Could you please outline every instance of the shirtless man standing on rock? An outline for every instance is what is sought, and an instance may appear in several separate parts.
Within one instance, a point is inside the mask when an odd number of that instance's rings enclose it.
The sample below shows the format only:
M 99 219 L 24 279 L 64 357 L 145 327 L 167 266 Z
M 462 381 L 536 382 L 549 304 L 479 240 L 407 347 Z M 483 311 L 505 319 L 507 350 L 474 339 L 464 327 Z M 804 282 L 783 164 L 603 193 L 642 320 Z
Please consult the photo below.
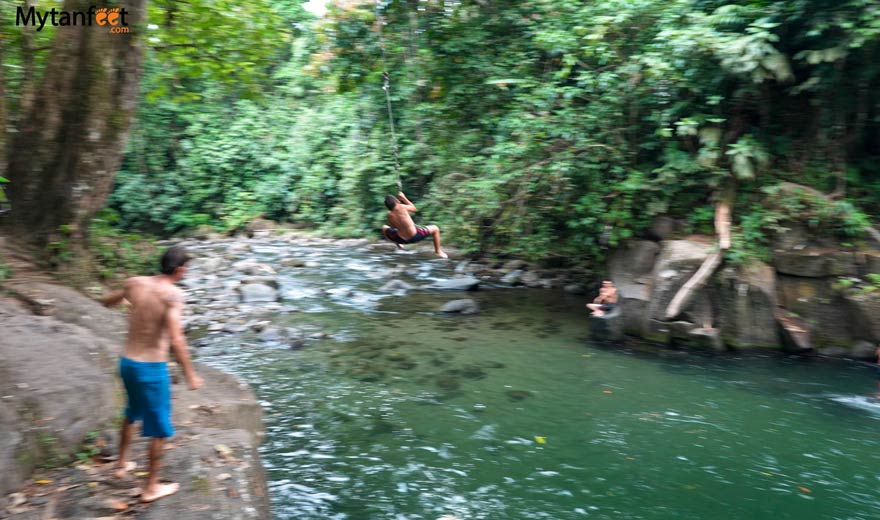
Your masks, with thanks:
M 448 258 L 447 254 L 441 249 L 440 231 L 437 225 L 417 226 L 409 214 L 417 211 L 416 207 L 409 201 L 403 193 L 399 191 L 397 199 L 390 195 L 386 196 L 385 202 L 388 212 L 387 218 L 390 225 L 382 225 L 382 232 L 385 237 L 396 244 L 398 248 L 403 249 L 403 245 L 416 243 L 430 236 L 433 240 L 435 255 L 441 258 Z
M 180 364 L 190 389 L 194 390 L 203 386 L 203 380 L 195 373 L 190 360 L 181 322 L 184 297 L 182 290 L 173 284 L 184 277 L 187 263 L 191 258 L 182 247 L 175 246 L 167 250 L 161 259 L 161 274 L 129 278 L 122 289 L 107 296 L 100 301 L 107 307 L 126 301 L 130 304 L 128 338 L 118 367 L 126 390 L 128 401 L 120 434 L 118 468 L 114 474 L 118 478 L 125 478 L 137 465 L 127 459 L 135 421 L 143 421 L 142 436 L 151 437 L 149 448 L 149 473 L 147 483 L 141 495 L 142 502 L 152 502 L 179 491 L 179 483 L 160 483 L 158 474 L 165 439 L 174 435 L 171 419 L 171 396 L 170 379 L 167 365 L 169 346 Z

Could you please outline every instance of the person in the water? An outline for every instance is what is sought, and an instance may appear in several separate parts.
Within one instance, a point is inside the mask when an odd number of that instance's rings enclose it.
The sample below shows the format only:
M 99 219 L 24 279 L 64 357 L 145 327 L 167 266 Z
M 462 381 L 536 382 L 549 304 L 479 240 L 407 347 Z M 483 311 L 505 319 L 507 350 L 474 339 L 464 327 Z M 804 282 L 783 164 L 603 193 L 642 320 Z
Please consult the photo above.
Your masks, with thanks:
M 180 487 L 178 483 L 160 483 L 158 473 L 166 439 L 174 434 L 171 418 L 171 390 L 167 361 L 170 347 L 181 366 L 190 389 L 194 390 L 203 386 L 203 380 L 195 372 L 190 361 L 181 321 L 181 316 L 185 299 L 183 291 L 174 284 L 184 276 L 190 257 L 183 248 L 176 246 L 167 250 L 161 259 L 161 274 L 128 278 L 122 289 L 103 298 L 102 303 L 109 307 L 126 301 L 130 304 L 128 337 L 119 365 L 120 374 L 128 397 L 128 403 L 121 429 L 117 469 L 114 474 L 118 478 L 124 478 L 137 464 L 127 459 L 135 422 L 143 421 L 142 435 L 151 438 L 149 449 L 149 471 L 146 485 L 141 494 L 141 502 L 152 502 L 177 492 Z
M 618 295 L 617 290 L 612 281 L 608 280 L 603 281 L 598 295 L 593 301 L 593 303 L 586 304 L 586 307 L 592 311 L 591 315 L 599 317 L 603 316 L 606 312 L 610 312 L 618 302 Z
M 418 210 L 401 191 L 396 198 L 388 194 L 385 199 L 385 204 L 389 211 L 387 217 L 390 225 L 382 225 L 382 231 L 383 235 L 402 249 L 404 244 L 413 244 L 421 241 L 430 236 L 433 240 L 435 255 L 445 259 L 449 257 L 441 248 L 440 231 L 437 225 L 416 226 L 409 214 Z

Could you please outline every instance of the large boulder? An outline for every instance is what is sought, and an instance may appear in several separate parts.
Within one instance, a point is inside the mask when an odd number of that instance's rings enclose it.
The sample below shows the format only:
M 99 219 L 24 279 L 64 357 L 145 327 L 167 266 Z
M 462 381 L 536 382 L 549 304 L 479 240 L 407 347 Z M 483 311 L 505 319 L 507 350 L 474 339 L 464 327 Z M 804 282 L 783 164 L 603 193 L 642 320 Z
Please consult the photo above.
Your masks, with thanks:
M 662 334 L 657 334 L 664 328 L 652 325 L 651 320 L 656 323 L 665 321 L 665 310 L 677 292 L 692 276 L 711 252 L 712 246 L 710 241 L 690 240 L 671 240 L 662 243 L 662 248 L 653 269 L 651 276 L 651 289 L 642 336 L 651 341 L 664 342 L 669 339 Z M 682 315 L 685 320 L 700 326 L 714 322 L 711 302 L 709 298 L 708 290 L 705 288 L 697 293 L 689 305 L 683 309 Z
M 776 273 L 770 265 L 756 262 L 744 267 L 724 269 L 718 274 L 720 307 L 719 323 L 723 340 L 726 345 L 738 348 L 755 347 L 778 347 L 780 343 L 774 312 L 777 306 L 776 283 Z
M 880 274 L 880 251 L 865 251 L 857 254 L 858 263 L 860 264 L 860 274 L 864 276 L 868 274 Z
M 4 322 L 3 339 L 0 346 L 0 440 L 0 496 L 20 486 L 38 464 L 65 457 L 74 452 L 88 432 L 102 428 L 118 413 L 115 381 L 108 372 L 107 355 L 102 342 L 87 328 L 61 322 L 54 318 L 30 315 L 11 301 L 0 301 L 0 314 Z
M 609 270 L 612 277 L 616 280 L 634 280 L 650 274 L 653 270 L 657 257 L 662 247 L 655 242 L 643 240 L 635 240 L 626 243 L 612 253 L 609 258 Z
M 779 273 L 796 276 L 816 278 L 834 276 L 855 276 L 859 274 L 859 270 L 856 260 L 856 256 L 853 252 L 812 248 L 804 248 L 802 249 L 778 249 L 774 251 L 774 264 Z
M 680 228 L 679 222 L 670 217 L 661 215 L 654 218 L 647 231 L 648 238 L 658 241 L 663 241 L 670 240 L 677 233 Z
M 853 336 L 857 338 L 874 342 L 880 343 L 880 293 L 875 292 L 867 294 L 846 295 L 846 300 L 851 310 L 851 323 Z
M 846 300 L 835 292 L 833 286 L 834 278 L 813 278 L 799 277 L 780 274 L 777 278 L 779 303 L 786 309 L 792 312 L 810 324 L 812 345 L 817 348 L 832 346 L 849 347 L 853 342 L 853 322 L 849 306 Z
M 609 273 L 611 278 L 618 290 L 619 302 L 623 312 L 623 329 L 626 334 L 638 336 L 642 334 L 646 326 L 647 311 L 651 296 L 651 274 L 661 246 L 653 241 L 639 240 L 629 242 L 613 252 L 609 259 Z

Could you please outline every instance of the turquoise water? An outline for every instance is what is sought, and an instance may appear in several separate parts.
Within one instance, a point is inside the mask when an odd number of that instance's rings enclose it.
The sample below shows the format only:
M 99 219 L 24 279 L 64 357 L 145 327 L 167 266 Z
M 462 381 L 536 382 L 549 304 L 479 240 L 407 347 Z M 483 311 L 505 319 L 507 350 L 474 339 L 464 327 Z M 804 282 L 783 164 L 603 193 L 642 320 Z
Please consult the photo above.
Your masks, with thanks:
M 437 262 L 419 254 L 395 254 L 386 249 L 294 246 L 270 242 L 253 249 L 268 264 L 287 254 L 312 262 L 312 267 L 279 269 L 283 292 L 297 312 L 267 315 L 277 324 L 330 333 L 298 350 L 259 341 L 254 334 L 208 336 L 199 359 L 238 374 L 252 384 L 265 405 L 267 437 L 262 447 L 275 519 L 435 519 L 447 514 L 462 519 L 819 519 L 870 519 L 880 517 L 880 412 L 845 405 L 839 399 L 875 391 L 872 368 L 862 364 L 797 359 L 779 355 L 700 355 L 628 345 L 611 348 L 589 345 L 582 299 L 554 291 L 495 288 L 468 294 L 414 291 L 403 297 L 376 292 L 393 268 L 407 272 L 402 278 L 416 284 L 451 276 L 454 263 Z M 483 311 L 475 316 L 442 316 L 436 309 L 445 301 L 468 295 L 479 301 Z

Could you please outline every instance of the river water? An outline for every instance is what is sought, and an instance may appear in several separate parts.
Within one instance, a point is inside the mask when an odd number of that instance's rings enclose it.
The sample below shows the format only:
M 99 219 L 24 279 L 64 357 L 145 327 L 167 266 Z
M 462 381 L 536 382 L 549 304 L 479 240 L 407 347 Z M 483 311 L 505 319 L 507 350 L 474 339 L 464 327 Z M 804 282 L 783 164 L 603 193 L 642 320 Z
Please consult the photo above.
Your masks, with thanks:
M 621 345 L 612 349 L 589 344 L 583 298 L 551 290 L 486 287 L 475 293 L 412 290 L 406 295 L 385 294 L 377 290 L 391 276 L 419 285 L 454 276 L 455 263 L 433 260 L 427 251 L 394 253 L 390 248 L 265 239 L 236 254 L 241 258 L 254 258 L 277 269 L 283 303 L 262 311 L 259 305 L 241 308 L 252 319 L 269 319 L 274 327 L 296 327 L 307 337 L 318 330 L 330 335 L 296 349 L 250 330 L 209 334 L 197 341 L 199 360 L 238 375 L 251 384 L 265 407 L 267 436 L 262 449 L 275 519 L 435 520 L 447 514 L 459 519 L 880 519 L 880 408 L 855 398 L 876 390 L 873 369 L 865 364 L 799 359 L 775 353 L 722 356 Z M 445 316 L 437 311 L 444 302 L 472 296 L 483 310 L 474 316 Z M 215 280 L 197 296 L 208 302 L 212 291 L 228 290 L 235 282 Z M 225 253 L 228 244 L 201 244 L 194 248 L 201 256 Z M 306 267 L 284 267 L 281 259 L 292 257 L 306 262 Z M 194 280 L 205 274 L 197 265 L 190 271 Z

